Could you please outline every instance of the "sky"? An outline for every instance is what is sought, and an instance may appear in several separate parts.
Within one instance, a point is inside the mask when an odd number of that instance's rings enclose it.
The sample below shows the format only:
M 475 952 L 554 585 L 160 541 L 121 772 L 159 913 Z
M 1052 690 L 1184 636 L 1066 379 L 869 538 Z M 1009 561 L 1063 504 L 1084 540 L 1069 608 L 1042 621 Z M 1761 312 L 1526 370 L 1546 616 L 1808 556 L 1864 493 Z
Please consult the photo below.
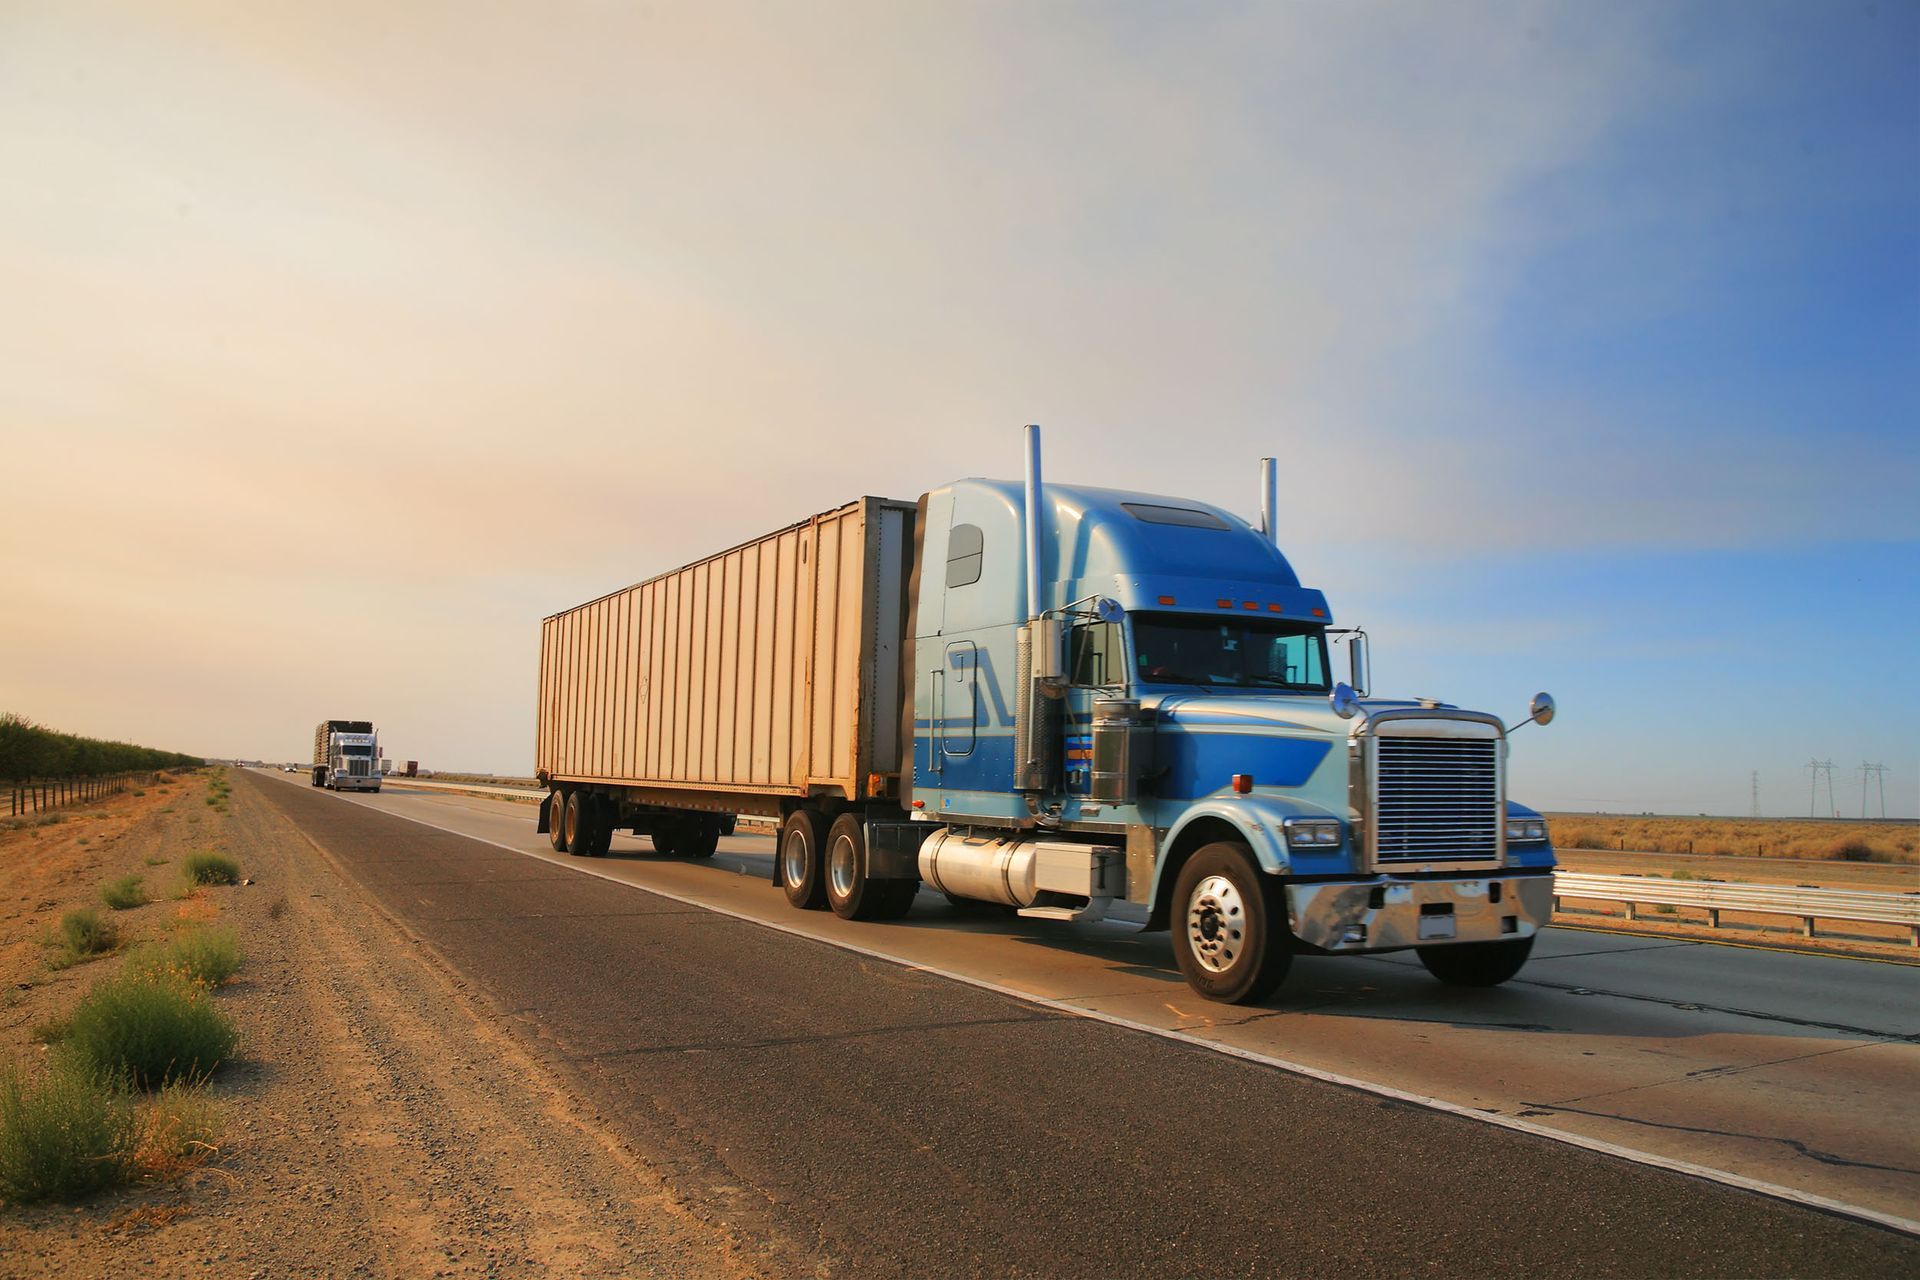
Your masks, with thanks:
M 1133 3 L 113 4 L 3 0 L 0 43 L 0 707 L 65 730 L 212 755 L 302 760 L 321 717 L 374 718 L 389 754 L 437 769 L 529 773 L 540 617 L 865 493 L 909 498 L 958 476 L 1018 474 L 1022 423 L 1043 424 L 1051 477 L 1188 496 L 1254 514 L 1260 456 L 1281 459 L 1281 543 L 1303 579 L 1373 635 L 1375 687 L 1520 716 L 1536 689 L 1554 693 L 1561 717 L 1515 736 L 1512 794 L 1543 809 L 1740 813 L 1807 814 L 1811 759 L 1834 761 L 1833 808 L 1861 812 L 1861 763 L 1881 763 L 1889 817 L 1920 809 L 1920 3 Z

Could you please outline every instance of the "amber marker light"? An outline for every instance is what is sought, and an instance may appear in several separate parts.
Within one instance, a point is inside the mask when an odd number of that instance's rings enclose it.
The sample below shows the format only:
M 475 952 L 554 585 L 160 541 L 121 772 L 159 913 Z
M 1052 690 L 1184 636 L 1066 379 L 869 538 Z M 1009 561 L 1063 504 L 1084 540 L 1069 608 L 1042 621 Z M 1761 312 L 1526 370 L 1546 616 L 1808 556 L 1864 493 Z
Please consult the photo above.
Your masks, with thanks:
M 1156 598 L 1159 605 L 1166 606 L 1174 606 L 1176 603 L 1175 597 L 1170 595 L 1162 595 Z
M 1232 788 L 1235 793 L 1244 795 L 1251 793 L 1253 786 L 1253 779 L 1251 774 L 1234 774 L 1232 778 Z
M 1284 612 L 1284 606 L 1278 603 L 1270 603 L 1266 606 L 1268 611 L 1276 614 Z
M 1325 617 L 1326 613 L 1324 609 L 1316 607 L 1311 610 L 1313 616 L 1318 617 Z
M 1255 601 L 1242 601 L 1242 609 L 1249 611 L 1258 611 L 1260 605 Z
M 1233 603 L 1232 599 L 1222 598 L 1216 600 L 1216 607 L 1223 608 L 1229 609 L 1233 607 Z

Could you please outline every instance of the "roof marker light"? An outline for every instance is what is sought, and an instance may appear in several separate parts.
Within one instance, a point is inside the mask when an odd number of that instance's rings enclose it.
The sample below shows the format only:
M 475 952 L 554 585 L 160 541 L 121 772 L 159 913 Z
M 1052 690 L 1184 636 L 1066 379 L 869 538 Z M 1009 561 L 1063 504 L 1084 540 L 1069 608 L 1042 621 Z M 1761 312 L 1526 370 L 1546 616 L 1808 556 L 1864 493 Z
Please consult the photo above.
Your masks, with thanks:
M 1233 604 L 1232 600 L 1227 598 L 1216 599 L 1216 607 L 1223 608 L 1232 608 Z
M 1325 618 L 1327 612 L 1322 608 L 1316 607 L 1311 610 L 1313 616 Z
M 1274 613 L 1283 613 L 1284 609 L 1283 605 L 1276 603 L 1270 603 L 1266 606 L 1268 611 Z
M 1165 606 L 1173 606 L 1176 602 L 1175 597 L 1170 595 L 1162 595 L 1157 597 L 1158 604 Z
M 1250 611 L 1258 611 L 1259 605 L 1257 601 L 1242 601 L 1242 609 Z

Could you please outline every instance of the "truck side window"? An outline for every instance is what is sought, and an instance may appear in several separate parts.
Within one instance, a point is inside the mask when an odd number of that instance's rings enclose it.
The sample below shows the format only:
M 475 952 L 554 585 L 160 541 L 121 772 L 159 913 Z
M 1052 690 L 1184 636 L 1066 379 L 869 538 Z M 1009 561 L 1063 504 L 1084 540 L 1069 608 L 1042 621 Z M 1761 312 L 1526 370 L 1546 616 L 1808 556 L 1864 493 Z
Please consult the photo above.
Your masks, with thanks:
M 951 588 L 974 584 L 980 579 L 983 555 L 983 535 L 979 525 L 961 524 L 952 527 L 949 535 L 946 586 Z
M 1089 623 L 1073 627 L 1069 635 L 1069 671 L 1072 684 L 1078 686 L 1102 686 L 1122 683 L 1124 677 L 1123 664 L 1120 659 L 1122 641 L 1118 625 L 1113 623 Z

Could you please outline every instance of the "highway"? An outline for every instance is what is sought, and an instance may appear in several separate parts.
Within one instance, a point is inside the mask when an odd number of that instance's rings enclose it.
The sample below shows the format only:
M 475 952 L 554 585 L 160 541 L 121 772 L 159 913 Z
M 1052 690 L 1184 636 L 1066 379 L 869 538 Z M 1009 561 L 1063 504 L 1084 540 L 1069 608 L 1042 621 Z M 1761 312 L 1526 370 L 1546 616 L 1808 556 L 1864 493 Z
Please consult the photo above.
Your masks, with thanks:
M 1403 957 L 1300 961 L 1279 997 L 1260 1009 L 1228 1009 L 1199 1002 L 1174 973 L 1164 935 L 1141 935 L 1123 922 L 1065 928 L 955 911 L 930 893 L 901 924 L 858 924 L 792 910 L 770 885 L 767 838 L 736 837 L 709 864 L 662 858 L 630 836 L 597 861 L 552 854 L 525 804 L 389 787 L 376 797 L 315 793 L 300 775 L 245 774 L 366 888 L 379 905 L 444 954 L 605 1098 L 609 1121 L 694 1195 L 731 1205 L 731 1222 L 785 1241 L 798 1257 L 862 1275 L 952 1271 L 1109 1274 L 1115 1271 L 1258 1273 L 1280 1270 L 1354 1274 L 1437 1269 L 1622 1274 L 1881 1273 L 1920 1262 L 1915 1238 L 1652 1166 L 1664 1163 L 1902 1226 L 1920 1204 L 1920 1148 L 1909 1105 L 1920 1079 L 1920 971 L 1896 965 L 1568 931 L 1550 933 L 1521 979 L 1491 993 L 1444 989 Z M 1544 1138 L 1544 1133 L 1623 1152 L 1627 1159 Z

